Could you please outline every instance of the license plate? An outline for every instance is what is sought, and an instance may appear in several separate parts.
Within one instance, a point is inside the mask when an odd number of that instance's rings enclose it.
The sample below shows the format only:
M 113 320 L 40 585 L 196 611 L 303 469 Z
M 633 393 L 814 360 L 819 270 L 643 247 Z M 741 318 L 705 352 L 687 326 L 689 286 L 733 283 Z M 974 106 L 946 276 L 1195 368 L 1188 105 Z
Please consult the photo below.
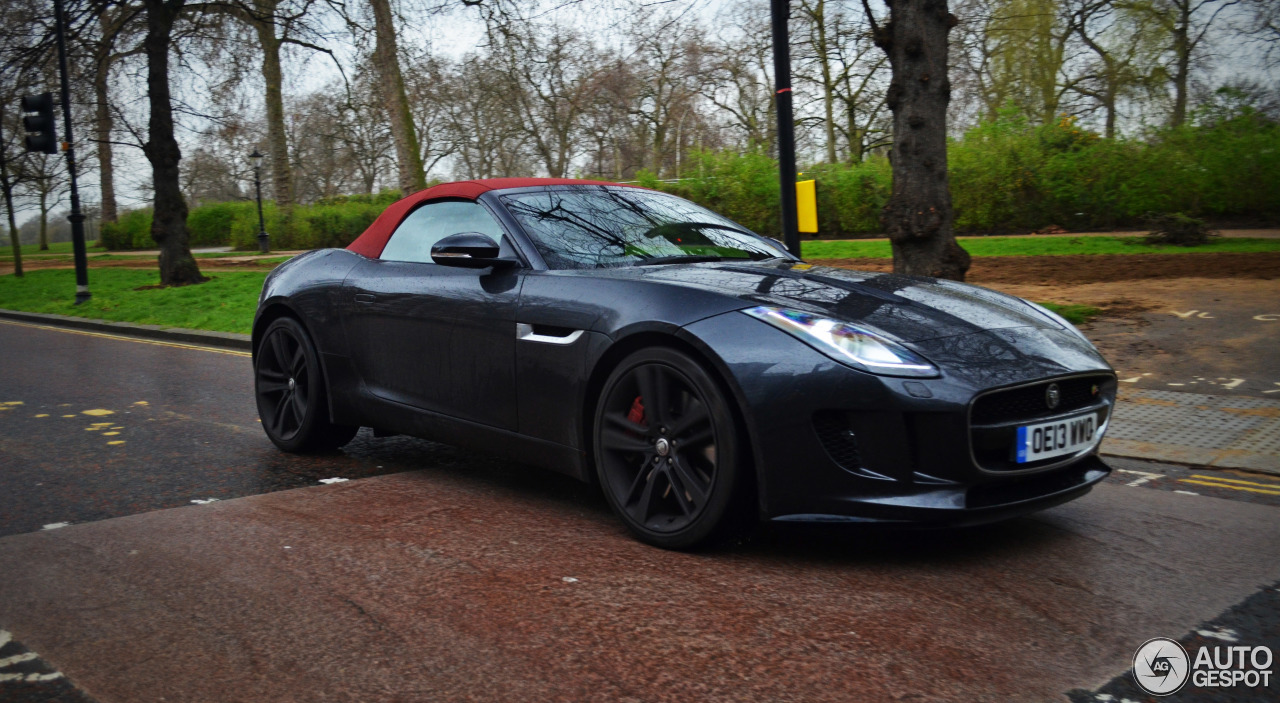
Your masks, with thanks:
M 1018 427 L 1015 446 L 1017 463 L 1026 463 L 1075 453 L 1090 447 L 1097 437 L 1097 414 L 1092 413 L 1046 422 Z

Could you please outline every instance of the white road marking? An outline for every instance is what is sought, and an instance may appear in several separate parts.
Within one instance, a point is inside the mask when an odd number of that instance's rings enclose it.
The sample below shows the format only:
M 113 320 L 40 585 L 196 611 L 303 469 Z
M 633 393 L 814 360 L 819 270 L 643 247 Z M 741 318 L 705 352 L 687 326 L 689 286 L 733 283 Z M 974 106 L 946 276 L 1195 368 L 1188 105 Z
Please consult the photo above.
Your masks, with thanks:
M 1233 389 L 1239 386 L 1245 382 L 1246 379 L 1232 378 L 1229 383 L 1222 384 L 1223 388 L 1228 390 Z
M 59 529 L 71 525 L 71 522 L 57 522 L 43 525 L 42 530 L 50 530 Z
M 1141 477 L 1125 485 L 1135 487 L 1140 486 L 1150 481 L 1161 478 L 1164 475 L 1157 473 L 1145 472 L 1132 470 L 1120 469 L 1116 469 L 1117 472 L 1131 474 Z
M 350 481 L 346 478 L 339 478 L 335 477 L 335 478 L 322 479 L 318 481 L 323 484 L 332 484 Z
M 1196 496 L 1201 495 L 1195 492 L 1182 490 L 1176 490 L 1172 492 L 1182 494 Z
M 1260 314 L 1253 317 L 1254 320 L 1261 321 L 1280 321 L 1280 314 Z
M 567 577 L 562 577 L 562 581 L 566 583 L 575 583 L 579 581 L 577 577 L 565 576 Z
M 199 505 L 203 505 L 218 501 L 220 499 L 214 498 L 207 499 L 193 499 L 189 502 Z
M 0 658 L 0 668 L 11 666 L 15 664 L 36 659 L 39 656 L 33 652 L 27 652 L 27 653 L 10 656 L 11 657 Z
M 0 682 L 15 681 L 24 681 L 30 683 L 49 681 L 63 677 L 62 672 L 53 672 L 46 674 L 39 674 L 35 673 L 29 674 L 16 673 L 12 674 L 6 674 L 0 673 Z
M 1228 642 L 1239 642 L 1238 633 L 1234 630 L 1226 628 L 1216 630 L 1197 630 L 1196 633 L 1204 637 L 1217 639 Z
M 1171 314 L 1175 315 L 1183 319 L 1187 319 L 1199 312 L 1198 310 L 1192 310 L 1187 312 L 1171 311 L 1170 310 Z

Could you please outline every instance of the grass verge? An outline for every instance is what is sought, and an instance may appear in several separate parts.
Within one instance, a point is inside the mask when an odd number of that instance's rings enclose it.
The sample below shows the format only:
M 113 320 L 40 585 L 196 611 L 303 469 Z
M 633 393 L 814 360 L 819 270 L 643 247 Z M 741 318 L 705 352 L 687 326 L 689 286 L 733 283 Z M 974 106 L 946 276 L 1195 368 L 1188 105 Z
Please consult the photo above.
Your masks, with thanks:
M 267 272 L 216 271 L 205 284 L 172 288 L 136 290 L 159 282 L 156 272 L 127 269 L 98 269 L 91 272 L 90 280 L 91 300 L 80 306 L 74 305 L 75 278 L 72 270 L 38 270 L 29 272 L 22 278 L 0 275 L 0 308 L 31 312 L 59 314 L 108 320 L 237 333 L 249 333 L 258 298 Z
M 1046 302 L 1038 302 L 1044 307 L 1049 309 L 1058 314 L 1068 321 L 1077 326 L 1084 323 L 1101 314 L 1103 310 L 1093 306 L 1077 304 L 1066 304 Z
M 38 257 L 54 255 L 63 255 L 70 256 L 73 252 L 71 242 L 52 242 L 47 251 L 40 251 L 37 244 L 21 245 L 21 252 L 24 260 L 29 257 Z M 0 244 L 0 259 L 13 260 L 13 252 L 11 244 L 6 236 Z M 86 249 L 87 253 L 106 252 L 105 248 L 89 243 Z
M 1219 238 L 1203 246 L 1189 247 L 1144 244 L 1142 237 L 1085 236 L 1079 237 L 1048 236 L 1042 237 L 961 237 L 958 242 L 974 257 L 1002 256 L 1043 256 L 1097 254 L 1186 254 L 1223 252 L 1248 253 L 1280 251 L 1280 239 L 1246 238 Z M 803 258 L 892 258 L 889 241 L 879 240 L 802 241 Z

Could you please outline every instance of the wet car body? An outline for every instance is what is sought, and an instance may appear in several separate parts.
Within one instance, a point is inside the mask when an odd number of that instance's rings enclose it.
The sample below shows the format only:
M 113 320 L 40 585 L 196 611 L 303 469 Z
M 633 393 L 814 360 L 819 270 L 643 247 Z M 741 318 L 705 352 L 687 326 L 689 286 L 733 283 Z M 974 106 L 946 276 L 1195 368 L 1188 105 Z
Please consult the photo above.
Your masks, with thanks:
M 454 268 L 388 261 L 343 249 L 320 250 L 297 257 L 276 269 L 264 286 L 254 330 L 255 355 L 269 323 L 283 314 L 298 318 L 316 346 L 327 390 L 327 410 L 334 423 L 413 435 L 497 454 L 592 481 L 593 474 L 592 415 L 609 373 L 628 353 L 651 346 L 670 346 L 706 365 L 723 391 L 749 445 L 755 515 L 762 519 L 940 525 L 979 523 L 1031 512 L 1081 496 L 1110 472 L 1091 445 L 1067 456 L 1017 464 L 1011 451 L 1017 428 L 1070 416 L 1093 418 L 1099 440 L 1110 416 L 1116 391 L 1115 374 L 1091 345 L 1068 324 L 1017 298 L 950 281 L 815 267 L 785 256 L 762 261 L 720 261 L 593 269 L 550 269 L 500 198 L 505 194 L 585 186 L 523 181 L 516 185 L 483 181 L 474 196 L 506 229 L 503 250 L 519 264 L 483 269 Z M 855 323 L 920 354 L 940 370 L 936 377 L 892 377 L 854 368 L 743 311 L 770 305 Z M 1050 384 L 1057 402 L 1045 401 Z

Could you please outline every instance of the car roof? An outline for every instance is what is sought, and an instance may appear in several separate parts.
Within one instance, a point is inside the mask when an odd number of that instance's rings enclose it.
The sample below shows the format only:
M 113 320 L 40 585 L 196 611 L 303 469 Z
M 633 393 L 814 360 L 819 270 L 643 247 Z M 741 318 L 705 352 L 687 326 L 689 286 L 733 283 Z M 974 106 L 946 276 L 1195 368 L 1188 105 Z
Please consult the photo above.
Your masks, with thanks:
M 570 185 L 620 186 L 629 187 L 624 184 L 601 181 L 557 178 L 494 178 L 442 183 L 410 195 L 390 205 L 347 249 L 369 258 L 379 258 L 391 235 L 407 215 L 419 205 L 432 200 L 443 199 L 457 199 L 474 200 L 487 191 L 542 186 Z

